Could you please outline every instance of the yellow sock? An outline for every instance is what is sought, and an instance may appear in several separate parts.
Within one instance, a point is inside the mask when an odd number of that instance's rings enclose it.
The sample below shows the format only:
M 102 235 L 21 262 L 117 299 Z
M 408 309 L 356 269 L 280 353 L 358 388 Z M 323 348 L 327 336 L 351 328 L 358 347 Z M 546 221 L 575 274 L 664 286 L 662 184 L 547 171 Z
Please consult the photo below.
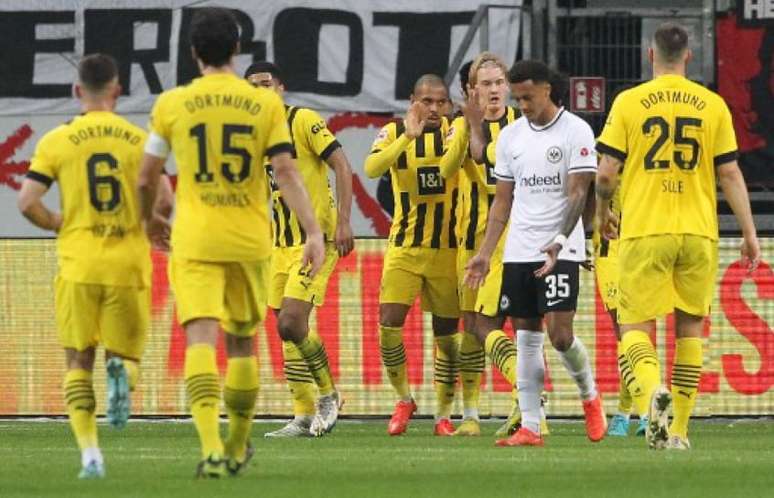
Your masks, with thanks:
M 139 364 L 137 361 L 123 357 L 122 361 L 127 374 L 128 385 L 130 390 L 134 391 L 137 384 L 139 380 L 140 375 Z
M 70 369 L 66 373 L 63 385 L 68 415 L 71 428 L 76 438 L 78 445 L 81 450 L 98 447 L 97 427 L 95 409 L 96 404 L 93 387 L 91 372 L 83 369 Z
M 501 330 L 495 330 L 488 333 L 485 343 L 485 350 L 494 364 L 507 380 L 511 386 L 516 386 L 516 348 L 512 340 Z
M 195 344 L 188 347 L 186 351 L 184 371 L 187 393 L 192 415 L 200 440 L 203 459 L 207 457 L 212 453 L 223 455 L 224 448 L 219 432 L 219 418 L 220 388 L 214 347 L 206 344 Z
M 300 351 L 292 341 L 283 341 L 284 375 L 292 397 L 293 405 L 293 412 L 295 416 L 313 416 L 316 412 L 315 402 L 316 396 L 316 388 L 315 381 Z
M 410 392 L 408 380 L 406 355 L 402 335 L 402 329 L 398 327 L 388 327 L 380 325 L 379 329 L 380 335 L 380 350 L 383 363 L 387 372 L 391 384 L 400 398 L 405 399 L 410 398 Z
M 259 386 L 258 364 L 255 356 L 231 358 L 228 361 L 223 396 L 229 420 L 228 436 L 224 442 L 226 456 L 234 458 L 240 462 L 244 460 L 245 452 L 250 433 Z
M 314 331 L 310 330 L 306 338 L 300 343 L 297 346 L 303 357 L 317 385 L 321 396 L 325 396 L 332 393 L 335 389 L 333 378 L 330 370 L 327 353 L 323 344 L 320 338 Z
M 647 415 L 651 396 L 661 383 L 660 367 L 656 352 L 648 334 L 644 331 L 630 330 L 623 334 L 621 345 L 625 352 L 630 365 L 635 382 L 630 386 L 630 392 L 639 415 L 643 416 Z
M 459 355 L 459 361 L 460 377 L 462 382 L 463 406 L 466 412 L 477 411 L 479 406 L 480 388 L 482 373 L 485 367 L 485 353 L 478 340 L 475 334 L 467 331 L 462 333 L 462 336 Z
M 450 335 L 435 337 L 434 382 L 437 400 L 437 416 L 444 418 L 450 417 L 454 400 L 455 388 L 458 370 L 459 352 L 460 345 L 459 338 L 459 334 L 455 333 Z
M 673 418 L 669 432 L 687 439 L 688 425 L 691 413 L 695 404 L 703 361 L 702 338 L 677 338 L 676 345 L 672 378 Z
M 632 408 L 633 400 L 628 387 L 634 382 L 634 380 L 630 366 L 621 342 L 619 340 L 617 347 L 619 375 L 618 413 L 623 414 L 629 414 Z

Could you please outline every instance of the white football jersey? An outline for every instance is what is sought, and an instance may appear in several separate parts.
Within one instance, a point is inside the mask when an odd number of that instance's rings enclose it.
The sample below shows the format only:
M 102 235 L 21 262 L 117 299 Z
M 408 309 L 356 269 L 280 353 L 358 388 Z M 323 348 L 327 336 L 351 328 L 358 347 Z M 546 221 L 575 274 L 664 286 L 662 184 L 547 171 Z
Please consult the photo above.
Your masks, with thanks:
M 586 172 L 595 173 L 597 169 L 594 134 L 590 126 L 580 117 L 560 108 L 553 120 L 540 128 L 522 116 L 501 131 L 496 146 L 495 176 L 501 180 L 513 182 L 514 189 L 509 228 L 504 251 L 504 262 L 540 262 L 545 260 L 545 255 L 539 249 L 552 241 L 559 232 L 568 202 L 567 179 L 570 174 Z M 559 255 L 560 260 L 585 261 L 585 244 L 582 220 L 579 220 Z

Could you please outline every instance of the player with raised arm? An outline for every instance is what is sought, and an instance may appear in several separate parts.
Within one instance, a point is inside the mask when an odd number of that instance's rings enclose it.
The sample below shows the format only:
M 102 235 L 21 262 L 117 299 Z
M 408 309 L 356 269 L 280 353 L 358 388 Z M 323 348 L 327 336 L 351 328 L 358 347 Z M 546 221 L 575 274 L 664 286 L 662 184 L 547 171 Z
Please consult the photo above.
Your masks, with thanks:
M 380 294 L 379 333 L 381 355 L 391 383 L 399 398 L 388 426 L 388 434 L 395 435 L 405 433 L 410 417 L 418 409 L 410 391 L 402 329 L 409 310 L 418 295 L 422 296 L 422 309 L 432 313 L 432 323 L 435 340 L 435 384 L 437 400 L 435 435 L 450 436 L 455 430 L 450 419 L 458 370 L 457 366 L 459 346 L 457 327 L 459 314 L 455 268 L 457 242 L 455 238 L 457 186 L 456 177 L 445 181 L 440 174 L 439 164 L 444 152 L 443 140 L 448 131 L 448 121 L 443 115 L 448 99 L 448 89 L 440 76 L 429 74 L 417 79 L 411 97 L 411 104 L 404 120 L 386 125 L 379 133 L 365 164 L 365 173 L 372 178 L 377 178 L 389 171 L 392 177 L 395 209 L 383 271 Z
M 112 425 L 119 428 L 127 423 L 130 406 L 129 392 L 135 387 L 149 323 L 150 303 L 150 247 L 143 233 L 136 199 L 134 195 L 146 133 L 113 111 L 121 91 L 116 63 L 109 55 L 93 54 L 83 58 L 78 65 L 78 81 L 74 88 L 83 113 L 44 135 L 38 143 L 18 198 L 19 209 L 35 226 L 57 232 L 58 273 L 55 284 L 55 312 L 59 339 L 65 350 L 67 369 L 64 388 L 68 417 L 82 454 L 81 478 L 100 478 L 105 474 L 103 457 L 98 444 L 94 391 L 92 379 L 96 345 L 105 346 L 108 390 L 107 420 Z M 51 212 L 41 201 L 53 182 L 57 182 L 60 190 L 62 213 Z
M 341 146 L 320 115 L 311 109 L 287 105 L 285 110 L 297 165 L 310 196 L 317 220 L 323 230 L 326 246 L 325 264 L 312 280 L 300 265 L 306 235 L 298 222 L 297 216 L 289 210 L 272 178 L 271 164 L 265 166 L 271 182 L 272 196 L 274 248 L 272 252 L 271 280 L 269 306 L 278 317 L 278 331 L 283 342 L 284 374 L 293 399 L 294 418 L 281 429 L 266 433 L 264 437 L 299 437 L 325 434 L 334 428 L 342 401 L 335 387 L 328 363 L 328 358 L 318 334 L 309 328 L 309 320 L 312 309 L 323 304 L 328 280 L 333 272 L 338 258 L 348 255 L 354 247 L 350 218 L 352 198 L 352 173 L 350 164 Z M 251 64 L 244 76 L 254 85 L 268 88 L 283 96 L 285 88 L 283 78 L 278 67 L 271 62 L 262 61 Z M 311 346 L 320 352 L 315 354 L 314 371 L 310 370 L 297 343 L 306 348 Z M 328 182 L 328 167 L 334 171 L 336 182 L 336 200 Z
M 185 329 L 187 340 L 184 374 L 192 416 L 200 439 L 202 459 L 197 468 L 197 477 L 210 478 L 239 474 L 252 454 L 249 438 L 259 383 L 254 343 L 255 327 L 264 317 L 268 293 L 271 243 L 268 207 L 269 184 L 262 162 L 269 157 L 277 184 L 288 207 L 295 212 L 306 236 L 301 265 L 314 278 L 324 260 L 323 236 L 291 154 L 293 150 L 281 98 L 268 89 L 254 87 L 234 73 L 234 57 L 238 51 L 239 27 L 230 9 L 201 8 L 193 16 L 190 36 L 193 54 L 203 75 L 188 84 L 162 93 L 153 107 L 139 184 L 141 211 L 150 240 L 164 240 L 169 228 L 151 216 L 158 181 L 169 151 L 174 153 L 178 171 L 176 215 L 171 234 L 170 281 L 176 298 L 178 319 Z M 228 360 L 223 396 L 229 420 L 227 437 L 223 441 L 219 433 L 219 409 L 221 394 L 215 352 L 219 328 L 224 329 Z
M 742 229 L 741 258 L 750 270 L 754 270 L 760 260 L 760 250 L 743 176 L 736 162 L 737 148 L 730 112 L 720 96 L 685 77 L 686 66 L 691 57 L 687 30 L 676 23 L 665 23 L 656 30 L 647 55 L 653 66 L 653 79 L 620 94 L 615 100 L 597 145 L 601 158 L 596 184 L 598 224 L 607 239 L 619 238 L 619 289 L 618 316 L 624 348 L 637 386 L 632 395 L 640 415 L 648 414 L 647 440 L 650 448 L 689 449 L 690 445 L 687 435 L 689 418 L 695 402 L 703 361 L 702 331 L 713 297 L 717 267 L 718 225 L 716 207 L 716 183 L 720 186 Z M 662 386 L 658 356 L 648 334 L 656 318 L 673 311 L 675 315 L 676 342 L 671 392 Z M 610 212 L 609 203 L 615 193 L 621 169 L 620 194 L 623 217 L 620 221 Z M 667 427 L 670 407 L 674 402 L 674 415 L 671 426 Z
M 540 399 L 544 378 L 542 321 L 545 321 L 550 340 L 579 389 L 586 421 L 586 431 L 590 441 L 600 441 L 605 435 L 606 421 L 585 346 L 572 332 L 579 288 L 579 264 L 585 260 L 585 244 L 581 218 L 589 186 L 596 171 L 593 131 L 585 121 L 557 105 L 551 94 L 563 83 L 544 63 L 536 61 L 519 61 L 507 73 L 512 93 L 523 116 L 502 130 L 496 145 L 495 175 L 497 179 L 495 198 L 489 212 L 486 233 L 479 252 L 468 263 L 465 281 L 474 288 L 480 287 L 489 272 L 492 257 L 504 228 L 508 225 L 503 257 L 503 273 L 499 312 L 510 316 L 517 335 L 517 382 L 522 421 L 520 429 L 510 437 L 496 442 L 500 446 L 542 446 L 544 441 L 540 433 Z
M 508 85 L 506 77 L 508 69 L 504 62 L 494 54 L 484 51 L 468 67 L 462 112 L 452 123 L 445 143 L 446 151 L 440 162 L 441 175 L 448 180 L 459 174 L 457 242 L 458 293 L 463 324 L 459 363 L 463 394 L 463 421 L 454 435 L 480 436 L 480 426 L 478 410 L 481 378 L 485 365 L 485 354 L 489 355 L 496 367 L 514 388 L 514 408 L 508 420 L 497 434 L 506 435 L 511 425 L 520 420 L 515 392 L 516 372 L 516 347 L 502 329 L 505 318 L 498 316 L 501 281 L 502 238 L 494 257 L 493 269 L 487 277 L 484 288 L 472 289 L 463 283 L 465 265 L 475 254 L 483 239 L 489 207 L 494 197 L 496 180 L 493 174 L 494 162 L 487 157 L 486 145 L 495 142 L 501 130 L 518 117 L 518 111 L 506 104 Z

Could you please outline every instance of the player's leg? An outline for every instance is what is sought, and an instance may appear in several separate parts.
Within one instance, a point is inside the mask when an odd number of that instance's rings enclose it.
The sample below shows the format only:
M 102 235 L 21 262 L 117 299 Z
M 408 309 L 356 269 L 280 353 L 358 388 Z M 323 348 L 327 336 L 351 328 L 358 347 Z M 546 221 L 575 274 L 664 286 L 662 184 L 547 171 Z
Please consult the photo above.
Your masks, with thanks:
M 265 433 L 264 437 L 272 438 L 277 437 L 308 437 L 313 436 L 309 429 L 316 412 L 315 403 L 317 396 L 317 388 L 314 379 L 301 353 L 292 341 L 283 341 L 283 353 L 284 375 L 292 400 L 294 418 L 281 428 L 275 431 Z M 271 264 L 271 272 L 268 304 L 277 320 L 285 293 L 289 277 L 289 273 L 296 257 L 291 248 L 275 248 L 272 253 Z
M 422 263 L 415 250 L 399 248 L 389 248 L 385 257 L 380 291 L 379 324 L 379 339 L 381 358 L 391 384 L 398 398 L 395 408 L 388 426 L 388 433 L 396 436 L 405 432 L 410 418 L 417 408 L 409 387 L 405 348 L 403 340 L 403 328 L 407 314 L 422 286 L 422 278 L 417 272 L 416 268 L 420 268 Z
M 98 443 L 96 416 L 95 410 L 96 406 L 93 384 L 93 371 L 95 348 L 97 344 L 99 311 L 101 300 L 101 286 L 76 283 L 57 277 L 55 284 L 55 314 L 59 339 L 64 348 L 67 368 L 63 382 L 64 397 L 70 425 L 81 452 L 82 469 L 78 478 L 98 478 L 104 476 L 104 462 Z
M 462 386 L 463 408 L 463 422 L 457 430 L 454 435 L 480 435 L 479 408 L 480 388 L 482 376 L 485 366 L 485 352 L 476 335 L 475 328 L 477 291 L 466 286 L 462 280 L 465 266 L 470 257 L 474 256 L 474 251 L 459 248 L 457 252 L 457 283 L 460 309 L 462 317 L 463 330 L 460 343 L 459 362 L 460 378 Z
M 634 381 L 628 361 L 620 339 L 620 329 L 617 323 L 617 315 L 615 309 L 608 309 L 608 314 L 611 320 L 613 331 L 616 337 L 617 351 L 617 361 L 619 377 L 619 388 L 617 408 L 616 412 L 611 419 L 608 428 L 608 435 L 620 437 L 628 436 L 629 426 L 629 420 L 633 401 L 629 391 L 629 387 Z
M 225 279 L 225 268 L 223 264 L 190 260 L 178 258 L 173 255 L 170 259 L 169 270 L 170 281 L 176 298 L 178 319 L 186 332 L 186 349 L 184 369 L 187 397 L 195 427 L 199 438 L 202 459 L 198 465 L 196 475 L 202 478 L 217 478 L 227 474 L 223 444 L 219 431 L 219 411 L 221 391 L 216 360 L 216 344 L 221 320 L 224 315 Z
M 670 438 L 667 445 L 668 449 L 687 449 L 691 447 L 688 441 L 688 425 L 691 413 L 695 405 L 703 362 L 703 342 L 702 337 L 705 318 L 709 313 L 709 309 L 714 292 L 717 263 L 717 243 L 699 236 L 684 236 L 684 241 L 675 266 L 675 277 L 674 281 L 676 298 L 675 320 L 676 344 L 672 377 L 673 419 L 669 429 Z

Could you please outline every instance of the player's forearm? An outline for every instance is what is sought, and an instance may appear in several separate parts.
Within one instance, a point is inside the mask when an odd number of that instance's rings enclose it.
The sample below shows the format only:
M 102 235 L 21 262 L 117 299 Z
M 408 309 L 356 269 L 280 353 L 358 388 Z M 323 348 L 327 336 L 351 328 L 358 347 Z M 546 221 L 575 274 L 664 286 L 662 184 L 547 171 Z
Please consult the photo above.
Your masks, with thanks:
M 468 134 L 465 126 L 461 129 L 455 129 L 454 135 L 450 141 L 448 148 L 442 157 L 439 165 L 441 176 L 446 179 L 449 179 L 459 172 L 459 170 L 464 160 L 468 145 Z
M 143 157 L 138 178 L 138 182 L 137 187 L 138 191 L 140 214 L 143 221 L 151 220 L 156 202 L 161 173 L 165 159 L 150 155 L 146 153 Z
M 470 145 L 471 157 L 478 163 L 484 163 L 484 155 L 486 150 L 487 142 L 484 136 L 480 123 L 474 124 L 468 127 L 470 134 Z
M 316 219 L 310 198 L 292 158 L 288 153 L 282 153 L 272 157 L 271 162 L 274 173 L 274 177 L 283 199 L 291 210 L 295 213 L 302 227 L 308 236 L 322 236 L 320 227 Z
M 171 216 L 174 205 L 174 195 L 169 178 L 164 174 L 159 181 L 159 187 L 157 191 L 157 198 L 155 204 L 155 211 L 163 217 L 168 219 Z
M 372 153 L 366 158 L 364 168 L 366 175 L 370 178 L 377 178 L 381 176 L 386 172 L 396 163 L 399 156 L 407 147 L 411 140 L 404 134 L 402 134 L 386 148 L 380 151 Z
M 756 230 L 751 211 L 749 197 L 743 175 L 736 162 L 732 162 L 734 163 L 722 165 L 718 168 L 718 179 L 725 198 L 732 210 L 735 216 L 744 236 L 756 236 Z
M 607 206 L 614 195 L 618 180 L 618 172 L 621 165 L 620 161 L 606 154 L 603 154 L 600 161 L 599 168 L 596 175 L 595 190 L 598 201 L 597 206 Z
M 41 200 L 37 199 L 30 202 L 19 204 L 19 208 L 24 217 L 37 227 L 45 230 L 58 231 L 61 224 L 61 217 L 56 213 L 50 210 L 43 204 Z
M 498 190 L 488 214 L 487 223 L 485 234 L 479 253 L 488 258 L 492 255 L 504 231 L 509 219 L 513 200 L 512 192 L 506 195 Z
M 351 214 L 352 196 L 352 168 L 341 147 L 329 156 L 329 163 L 334 170 L 336 184 L 337 214 L 339 222 L 349 222 Z

